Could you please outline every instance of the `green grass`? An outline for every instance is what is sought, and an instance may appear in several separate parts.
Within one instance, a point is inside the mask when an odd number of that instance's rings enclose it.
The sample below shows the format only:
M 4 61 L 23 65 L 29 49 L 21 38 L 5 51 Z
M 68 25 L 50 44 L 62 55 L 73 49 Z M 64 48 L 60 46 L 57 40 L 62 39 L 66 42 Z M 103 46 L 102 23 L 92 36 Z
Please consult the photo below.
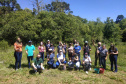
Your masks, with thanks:
M 83 70 L 77 71 L 73 69 L 74 70 L 68 70 L 64 71 L 57 69 L 48 69 L 50 70 L 45 69 L 42 74 L 34 74 L 32 70 L 33 69 L 28 69 L 27 58 L 27 57 L 25 53 L 24 47 L 23 46 L 22 64 L 22 70 L 15 71 L 14 68 L 15 59 L 13 55 L 14 51 L 13 46 L 6 50 L 7 51 L 0 50 L 0 84 L 8 84 L 6 83 L 13 84 L 48 84 L 85 84 L 83 83 L 90 84 L 95 83 L 99 84 L 103 83 L 104 84 L 124 84 L 126 81 L 126 45 L 124 43 L 120 43 L 122 44 L 115 46 L 117 47 L 119 52 L 118 61 L 118 72 L 116 73 L 111 72 L 110 69 L 110 62 L 108 57 L 107 62 L 107 70 L 103 73 L 105 74 L 97 74 L 92 72 L 94 72 L 93 67 L 92 70 L 88 72 L 90 73 L 88 75 L 86 74 L 85 73 Z M 94 55 L 95 49 L 92 45 L 91 57 L 93 64 L 92 62 L 92 66 L 94 65 Z M 35 57 L 38 53 L 37 47 L 36 46 Z M 82 51 L 81 54 L 81 60 L 83 59 L 82 55 Z M 106 47 L 109 48 L 109 46 Z M 46 60 L 45 63 L 46 65 Z

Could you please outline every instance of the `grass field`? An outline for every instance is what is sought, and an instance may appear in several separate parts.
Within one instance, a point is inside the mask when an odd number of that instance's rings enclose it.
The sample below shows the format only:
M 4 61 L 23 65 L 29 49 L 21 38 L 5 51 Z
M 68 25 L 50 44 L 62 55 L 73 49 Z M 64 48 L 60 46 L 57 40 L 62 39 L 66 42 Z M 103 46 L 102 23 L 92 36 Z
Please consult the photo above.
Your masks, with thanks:
M 14 51 L 13 46 L 11 47 L 7 50 L 6 51 L 0 50 L 0 84 L 37 84 L 35 83 L 40 84 L 85 84 L 83 83 L 90 84 L 110 84 L 125 84 L 126 82 L 126 44 L 122 43 L 119 45 L 115 47 L 117 47 L 119 52 L 118 61 L 118 72 L 116 73 L 111 72 L 110 69 L 110 62 L 108 57 L 107 62 L 107 70 L 103 73 L 105 74 L 99 74 L 93 73 L 94 71 L 94 54 L 95 50 L 93 46 L 91 47 L 92 49 L 91 54 L 91 58 L 93 63 L 92 64 L 92 70 L 88 72 L 90 73 L 87 75 L 82 69 L 79 71 L 74 70 L 69 70 L 63 71 L 59 69 L 48 69 L 50 70 L 45 69 L 42 74 L 34 74 L 32 69 L 28 69 L 27 59 L 24 48 L 23 46 L 22 68 L 21 70 L 15 71 L 14 68 L 15 59 L 13 55 Z M 36 48 L 35 57 L 38 53 L 37 47 L 36 46 Z M 82 59 L 82 51 L 81 53 L 81 61 Z M 106 47 L 109 48 L 109 46 Z

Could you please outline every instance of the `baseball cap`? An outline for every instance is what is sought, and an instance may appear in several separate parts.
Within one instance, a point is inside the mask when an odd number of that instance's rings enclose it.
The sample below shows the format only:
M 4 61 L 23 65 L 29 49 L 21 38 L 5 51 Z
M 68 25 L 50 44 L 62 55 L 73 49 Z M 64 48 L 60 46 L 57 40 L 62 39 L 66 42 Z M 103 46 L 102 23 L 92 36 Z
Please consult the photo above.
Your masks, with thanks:
M 85 41 L 85 43 L 88 43 L 88 41 Z

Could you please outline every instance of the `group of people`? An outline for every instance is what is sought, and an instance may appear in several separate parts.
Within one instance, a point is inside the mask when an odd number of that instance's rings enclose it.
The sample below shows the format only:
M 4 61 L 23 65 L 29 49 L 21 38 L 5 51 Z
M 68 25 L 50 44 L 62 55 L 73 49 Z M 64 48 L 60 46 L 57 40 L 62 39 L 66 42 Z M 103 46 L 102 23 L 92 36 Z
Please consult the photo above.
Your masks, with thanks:
M 69 68 L 74 68 L 74 65 L 78 71 L 79 69 L 80 71 L 80 66 L 82 65 L 84 70 L 87 74 L 90 69 L 91 71 L 91 63 L 92 63 L 90 55 L 91 48 L 88 44 L 88 41 L 85 41 L 83 48 L 83 49 L 80 48 L 82 47 L 78 44 L 80 43 L 75 40 L 74 39 L 74 43 L 69 43 L 69 44 L 68 48 L 67 46 L 64 42 L 63 44 L 60 40 L 58 47 L 57 45 L 57 53 L 56 53 L 55 48 L 51 42 L 50 44 L 50 40 L 47 40 L 47 45 L 46 43 L 45 47 L 43 42 L 40 42 L 40 45 L 38 47 L 39 54 L 37 54 L 37 57 L 34 57 L 35 50 L 35 46 L 33 44 L 32 46 L 32 41 L 29 41 L 25 48 L 25 49 L 27 56 L 28 64 L 28 68 L 31 68 L 31 64 L 35 72 L 44 70 L 44 66 L 43 66 L 45 58 L 47 58 L 47 64 L 49 68 L 58 68 L 59 66 L 63 67 L 64 70 L 66 70 L 66 64 L 68 64 Z M 101 46 L 101 41 L 100 43 L 99 41 L 97 46 L 93 41 L 93 45 L 94 45 L 96 49 L 95 56 L 95 66 L 97 66 L 97 61 L 99 58 L 99 66 L 104 68 L 105 70 L 106 68 L 106 62 L 108 54 L 110 55 L 109 58 L 110 58 L 111 66 L 111 70 L 113 71 L 113 62 L 115 66 L 115 70 L 114 72 L 117 72 L 117 61 L 118 51 L 112 43 L 109 49 L 109 51 L 107 50 L 105 45 Z M 20 38 L 18 37 L 16 42 L 14 43 L 14 47 L 15 53 L 14 51 L 15 61 L 15 70 L 18 70 L 18 63 L 19 65 L 19 70 L 21 67 L 22 49 L 22 43 Z M 81 54 L 80 54 L 82 49 L 83 52 L 83 59 L 81 62 Z M 57 56 L 57 60 L 55 62 L 55 53 Z M 66 57 L 67 51 L 68 53 L 68 60 Z M 32 65 L 31 63 L 32 60 Z

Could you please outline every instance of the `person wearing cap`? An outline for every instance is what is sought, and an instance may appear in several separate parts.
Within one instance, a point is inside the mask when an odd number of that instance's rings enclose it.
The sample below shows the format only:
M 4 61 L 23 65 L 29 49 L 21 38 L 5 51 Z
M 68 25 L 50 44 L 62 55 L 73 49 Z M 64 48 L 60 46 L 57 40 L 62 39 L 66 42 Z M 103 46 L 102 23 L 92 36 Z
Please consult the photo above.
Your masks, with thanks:
M 44 70 L 43 61 L 40 54 L 38 54 L 36 58 L 33 59 L 33 61 L 32 66 L 36 74 L 37 70 L 39 73 L 43 70 Z
M 117 61 L 118 53 L 118 49 L 111 43 L 109 50 L 109 56 L 110 54 L 109 58 L 111 63 L 111 71 L 113 71 L 113 62 L 115 66 L 115 72 L 114 70 L 115 74 L 118 70 L 117 67 Z
M 83 64 L 84 72 L 85 70 L 87 75 L 88 74 L 88 70 L 89 71 L 91 67 L 91 62 L 92 64 L 91 59 L 88 55 L 88 53 L 85 53 L 85 57 L 83 57 L 83 61 L 82 66 Z
M 83 52 L 84 57 L 85 57 L 85 53 L 89 54 L 87 55 L 90 56 L 91 47 L 88 45 L 88 41 L 85 41 L 85 43 L 83 47 L 84 54 Z
M 98 51 L 99 54 L 100 52 L 101 59 L 101 63 L 104 69 L 106 69 L 106 62 L 108 54 L 108 50 L 106 49 L 106 45 L 103 45 L 101 51 Z
M 15 61 L 15 70 L 18 70 L 18 62 L 19 64 L 19 70 L 21 68 L 21 64 L 22 52 L 22 43 L 20 37 L 18 37 L 16 42 L 14 43 L 14 47 L 15 53 L 14 51 Z
M 50 40 L 47 40 L 46 49 L 46 56 L 49 54 L 48 51 L 50 47 Z
M 66 69 L 66 60 L 64 59 L 66 59 L 64 54 L 63 53 L 61 49 L 60 52 L 57 56 L 57 60 L 56 64 L 57 68 L 59 65 L 64 67 L 63 68 L 65 71 Z
M 28 67 L 31 68 L 31 65 L 30 60 L 33 60 L 33 58 L 35 51 L 35 47 L 36 46 L 32 45 L 32 41 L 29 41 L 27 46 L 25 48 L 27 56 L 28 62 Z
M 79 42 L 77 42 L 74 47 L 74 52 L 78 55 L 80 63 L 81 65 L 80 55 L 81 49 L 81 45 L 80 47 Z
M 101 58 L 100 53 L 97 52 L 101 51 L 102 47 L 101 46 L 101 42 L 98 42 L 98 47 L 94 42 L 93 40 L 93 44 L 96 49 L 95 54 L 95 66 L 97 66 L 97 61 L 99 58 L 99 66 L 101 66 Z
M 41 40 L 39 47 L 38 45 L 39 54 L 40 54 L 43 61 L 44 63 L 44 57 L 45 47 L 42 41 Z
M 49 66 L 49 68 L 56 68 L 56 64 L 54 63 L 55 59 L 55 55 L 52 50 L 53 49 L 49 49 L 49 54 L 47 56 L 47 63 Z

